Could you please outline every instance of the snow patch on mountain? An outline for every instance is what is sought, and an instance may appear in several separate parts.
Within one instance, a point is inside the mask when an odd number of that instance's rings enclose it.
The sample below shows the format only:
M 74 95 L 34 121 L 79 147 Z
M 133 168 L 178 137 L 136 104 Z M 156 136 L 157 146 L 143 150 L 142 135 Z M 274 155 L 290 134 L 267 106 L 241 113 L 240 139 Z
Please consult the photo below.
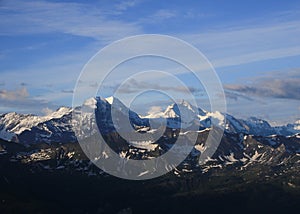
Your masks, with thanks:
M 115 97 L 111 96 L 106 98 L 105 99 L 108 103 L 112 105 L 114 100 L 114 98 Z

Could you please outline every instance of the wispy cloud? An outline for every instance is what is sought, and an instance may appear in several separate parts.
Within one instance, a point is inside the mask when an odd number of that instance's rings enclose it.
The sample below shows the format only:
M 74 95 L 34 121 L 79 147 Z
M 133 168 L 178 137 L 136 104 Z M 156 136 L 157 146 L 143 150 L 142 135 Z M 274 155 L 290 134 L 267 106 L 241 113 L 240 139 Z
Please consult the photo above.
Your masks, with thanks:
M 260 78 L 253 79 L 252 83 L 248 84 L 228 84 L 224 86 L 227 90 L 244 94 L 245 95 L 251 95 L 259 97 L 267 97 L 278 98 L 291 99 L 300 100 L 300 74 L 295 73 L 295 70 L 290 72 L 274 73 L 271 75 Z
M 56 108 L 57 106 L 47 101 L 42 99 L 38 99 L 31 97 L 26 87 L 24 87 L 19 89 L 13 90 L 0 90 L 0 97 L 1 109 L 10 108 L 10 112 L 12 108 L 14 111 L 23 112 L 31 112 L 34 110 L 35 112 L 39 112 L 44 108 Z
M 248 101 L 253 101 L 254 99 L 250 97 L 243 94 L 239 93 L 235 91 L 227 90 L 225 90 L 225 94 L 227 99 L 231 99 L 237 101 L 239 101 L 241 99 L 250 100 Z
M 115 5 L 116 10 L 120 11 L 124 11 L 128 9 L 129 8 L 136 6 L 140 1 L 136 0 L 126 0 L 122 1 L 118 4 Z
M 14 101 L 26 99 L 29 95 L 29 94 L 26 88 L 24 87 L 22 88 L 14 91 L 0 90 L 0 99 L 3 100 Z
M 162 20 L 171 18 L 176 16 L 176 14 L 177 14 L 175 10 L 163 9 L 156 11 L 152 16 L 153 19 L 157 19 Z
M 65 89 L 60 91 L 63 93 L 71 94 L 75 92 L 74 91 L 70 89 L 68 90 Z
M 247 118 L 250 116 L 254 116 L 265 119 L 275 125 L 280 125 L 295 121 L 299 116 L 300 96 L 299 98 L 300 84 L 300 69 L 291 69 L 293 70 L 271 71 L 262 73 L 260 77 L 244 78 L 244 82 L 232 84 L 227 84 L 224 86 L 227 99 L 227 109 L 229 113 L 241 118 Z
M 81 3 L 55 2 L 39 1 L 23 1 L 14 0 L 10 1 L 3 1 L 0 10 L 1 10 L 0 17 L 1 20 L 0 25 L 1 30 L 0 35 L 19 35 L 41 33 L 57 33 L 57 32 L 80 36 L 89 37 L 99 40 L 109 41 L 129 35 L 135 34 L 140 32 L 140 28 L 134 23 L 129 23 L 119 20 L 113 20 L 109 19 L 109 13 L 105 11 L 102 11 L 96 7 Z
M 137 81 L 134 79 L 130 79 L 127 83 L 123 84 L 118 90 L 119 93 L 125 93 L 123 94 L 131 93 L 135 93 L 141 91 L 141 89 L 155 90 L 160 91 L 169 91 L 181 93 L 185 94 L 194 93 L 198 93 L 203 92 L 201 89 L 193 87 L 188 87 L 190 86 L 185 87 L 177 86 L 173 86 L 165 84 L 164 85 L 156 83 L 150 82 L 141 81 Z M 114 88 L 117 88 L 119 86 L 114 86 Z
M 244 23 L 235 24 L 236 27 L 225 27 L 213 30 L 213 29 L 206 33 L 198 33 L 182 34 L 180 37 L 190 42 L 196 46 L 210 58 L 215 67 L 223 67 L 235 65 L 239 65 L 254 62 L 287 57 L 300 55 L 300 43 L 298 38 L 300 37 L 300 21 L 293 19 L 295 20 L 286 20 L 266 23 L 263 21 L 255 21 L 256 25 Z M 281 14 L 277 14 L 274 19 Z
M 300 116 L 299 109 L 300 101 L 291 99 L 289 100 L 277 98 L 267 97 L 257 97 L 252 101 L 244 99 L 239 99 L 238 104 L 236 101 L 229 99 L 227 101 L 227 107 L 228 113 L 233 115 L 238 118 L 242 118 L 246 119 L 250 116 L 253 116 L 267 120 L 275 125 L 281 125 L 293 122 Z
M 191 19 L 203 18 L 212 17 L 215 15 L 211 13 L 200 12 L 198 9 L 190 9 L 186 11 L 184 11 L 183 16 L 184 18 Z
M 42 113 L 47 116 L 48 114 L 49 116 L 52 112 L 53 114 L 53 110 L 47 107 L 45 109 L 44 107 L 41 111 L 41 113 Z
M 140 25 L 148 24 L 152 24 L 159 23 L 163 21 L 164 21 L 177 17 L 178 14 L 177 13 L 175 10 L 165 9 L 160 9 L 147 16 L 142 18 L 137 22 L 141 24 Z
M 149 115 L 154 114 L 161 113 L 163 110 L 162 106 L 151 106 L 148 111 L 147 114 Z
M 253 62 L 268 60 L 282 58 L 300 55 L 300 44 L 299 46 L 291 47 L 286 47 L 275 49 L 276 48 L 269 50 L 262 50 L 255 52 L 252 53 L 229 57 L 224 57 L 223 59 L 219 59 L 213 60 L 213 63 L 215 67 L 222 67 L 238 65 L 245 64 Z

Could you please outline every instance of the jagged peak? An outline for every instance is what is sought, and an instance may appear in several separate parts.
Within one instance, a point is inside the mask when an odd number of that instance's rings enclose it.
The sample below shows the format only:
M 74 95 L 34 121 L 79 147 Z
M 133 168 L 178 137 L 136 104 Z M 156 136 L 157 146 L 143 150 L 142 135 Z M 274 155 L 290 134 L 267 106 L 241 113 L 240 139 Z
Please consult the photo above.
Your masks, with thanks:
M 127 108 L 123 102 L 119 99 L 113 96 L 109 96 L 111 97 L 107 97 L 102 100 L 104 100 L 111 105 L 116 105 L 120 106 L 125 107 Z
M 115 99 L 115 97 L 111 96 L 104 99 L 108 102 L 108 103 L 112 105 Z
M 71 108 L 66 106 L 62 106 L 60 107 L 55 111 L 64 111 L 72 109 Z
M 45 117 L 45 118 L 50 119 L 55 118 L 59 118 L 65 115 L 70 113 L 72 110 L 72 108 L 64 106 L 60 107 L 55 111 L 46 116 Z
M 16 115 L 21 115 L 16 112 L 9 112 L 7 113 L 2 114 L 3 117 L 13 116 Z
M 108 97 L 103 99 L 107 102 L 107 103 L 111 105 L 112 109 L 113 108 L 119 109 L 117 110 L 124 112 L 122 113 L 127 113 L 130 109 L 121 101 L 117 98 L 112 96 Z
M 183 112 L 184 110 L 186 115 L 187 111 L 189 115 L 193 114 L 203 116 L 207 114 L 208 112 L 200 108 L 198 108 L 192 105 L 187 101 L 185 100 L 181 100 L 181 101 L 177 103 L 173 103 L 167 107 L 164 113 L 167 117 L 168 115 L 172 117 L 180 117 L 180 108 Z
M 267 121 L 257 117 L 253 116 L 252 116 L 247 119 L 247 120 L 260 123 L 269 123 Z
M 182 99 L 179 103 L 179 105 L 187 107 L 189 109 L 194 111 L 194 109 L 192 105 L 187 101 L 183 99 L 183 101 Z

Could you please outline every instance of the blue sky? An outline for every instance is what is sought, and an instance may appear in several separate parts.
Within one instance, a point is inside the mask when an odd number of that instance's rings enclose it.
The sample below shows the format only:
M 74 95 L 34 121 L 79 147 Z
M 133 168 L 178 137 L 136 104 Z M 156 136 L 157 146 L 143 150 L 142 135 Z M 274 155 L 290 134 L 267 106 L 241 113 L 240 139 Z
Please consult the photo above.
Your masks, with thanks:
M 191 1 L 167 1 L 135 0 L 113 1 L 106 0 L 92 1 L 29 1 L 1 0 L 0 5 L 0 112 L 14 111 L 39 114 L 53 110 L 62 105 L 70 106 L 72 101 L 72 91 L 82 68 L 89 59 L 103 47 L 118 39 L 139 34 L 164 34 L 177 37 L 197 47 L 212 63 L 223 84 L 227 97 L 227 106 L 228 112 L 239 117 L 255 116 L 264 118 L 275 124 L 291 122 L 300 117 L 300 1 Z

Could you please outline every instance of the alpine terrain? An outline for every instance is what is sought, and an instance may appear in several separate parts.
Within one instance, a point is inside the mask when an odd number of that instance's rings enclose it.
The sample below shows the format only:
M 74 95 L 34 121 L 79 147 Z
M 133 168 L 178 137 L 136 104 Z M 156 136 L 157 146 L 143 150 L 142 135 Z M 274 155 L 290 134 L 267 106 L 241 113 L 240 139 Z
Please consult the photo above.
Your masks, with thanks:
M 284 126 L 273 127 L 265 120 L 253 117 L 246 120 L 221 112 L 211 112 L 192 106 L 186 101 L 169 105 L 163 112 L 141 116 L 131 110 L 115 97 L 103 98 L 98 97 L 88 99 L 83 105 L 75 108 L 63 107 L 46 116 L 38 116 L 29 114 L 7 113 L 0 116 L 0 182 L 1 186 L 0 199 L 0 212 L 20 212 L 23 208 L 27 212 L 37 212 L 41 213 L 50 212 L 107 213 L 197 213 L 202 211 L 223 212 L 252 212 L 283 211 L 288 212 L 300 207 L 300 120 Z M 78 143 L 78 136 L 82 139 L 94 137 L 94 132 L 88 128 L 92 125 L 97 126 L 101 134 L 111 148 L 123 159 L 152 159 L 160 156 L 175 146 L 178 153 L 186 148 L 174 144 L 179 137 L 188 143 L 196 133 L 196 142 L 188 156 L 181 164 L 164 176 L 152 180 L 130 181 L 113 177 L 95 166 L 93 161 L 88 159 Z M 207 149 L 206 141 L 213 126 L 218 132 L 223 132 L 221 142 L 213 155 L 200 163 L 200 157 Z M 123 136 L 138 133 L 145 138 L 128 141 Z M 111 154 L 101 153 L 99 158 L 109 159 Z M 155 140 L 153 136 L 163 129 L 163 135 Z M 126 120 L 130 122 L 128 127 L 117 122 Z M 173 167 L 166 162 L 165 168 Z M 74 117 L 78 112 L 81 112 L 80 117 Z M 141 177 L 152 172 L 144 172 Z

